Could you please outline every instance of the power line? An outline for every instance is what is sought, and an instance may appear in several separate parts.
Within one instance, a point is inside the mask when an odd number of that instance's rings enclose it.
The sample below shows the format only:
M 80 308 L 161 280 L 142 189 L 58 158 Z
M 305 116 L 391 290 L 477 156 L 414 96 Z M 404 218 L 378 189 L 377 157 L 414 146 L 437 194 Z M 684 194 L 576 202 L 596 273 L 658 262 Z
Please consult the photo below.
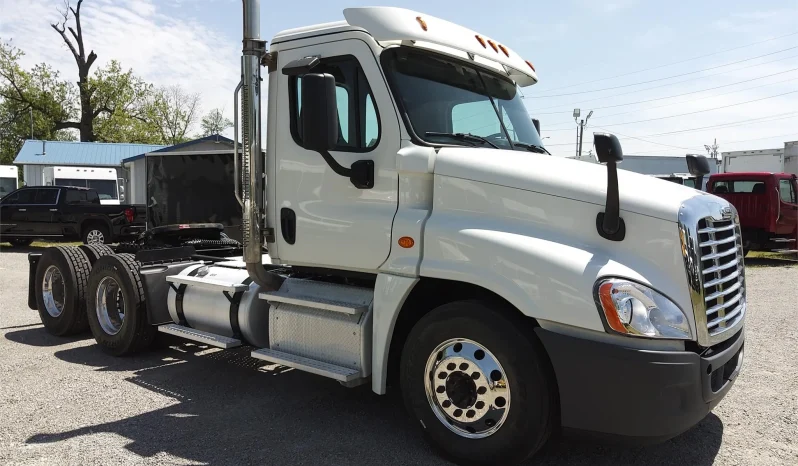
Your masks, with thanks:
M 780 58 L 742 67 L 734 69 L 683 80 L 663 84 L 621 93 L 604 96 L 580 101 L 575 103 L 567 104 L 561 104 L 545 107 L 538 108 L 537 110 L 547 110 L 555 108 L 559 108 L 568 107 L 572 108 L 581 106 L 586 103 L 618 97 L 674 85 L 726 74 L 733 72 L 786 60 L 797 57 L 798 55 L 791 55 L 791 56 Z M 568 110 L 557 113 L 569 113 L 573 110 Z M 537 112 L 535 114 L 543 114 Z M 712 90 L 713 88 L 705 90 Z
M 604 88 L 560 94 L 554 94 L 525 97 L 528 98 L 535 99 L 557 97 L 582 94 L 597 92 L 622 88 L 655 82 L 698 73 L 745 62 L 791 50 L 798 48 L 798 46 L 794 46 L 789 48 L 737 61 L 725 64 L 703 69 L 656 79 L 623 85 Z
M 658 69 L 699 59 L 749 47 L 767 42 L 792 36 L 798 34 L 798 32 L 794 32 L 789 34 L 783 35 L 737 47 L 720 51 L 683 60 L 641 70 L 634 71 L 621 74 L 605 78 L 598 79 L 551 89 L 549 91 L 564 89 L 592 83 L 599 82 L 648 71 Z
M 790 112 L 782 114 L 745 120 L 729 123 L 681 130 L 645 135 L 645 137 L 652 137 L 675 134 L 690 132 L 694 132 L 723 127 L 733 127 L 752 122 L 762 123 L 766 122 L 777 121 L 779 120 L 793 118 L 798 112 Z
M 638 123 L 652 121 L 691 115 L 701 113 L 723 109 L 751 103 L 770 99 L 798 92 L 797 90 L 787 92 L 775 95 L 728 105 L 690 112 L 674 115 L 627 122 L 607 124 L 603 126 L 618 126 Z M 555 129 L 550 131 L 556 131 Z
M 723 96 L 745 91 L 781 84 L 788 82 L 795 81 L 798 77 L 794 77 L 789 79 L 772 83 L 769 83 L 732 91 L 693 99 L 689 101 L 683 101 L 650 107 L 646 107 L 642 109 L 634 110 L 606 115 L 600 115 L 595 118 L 607 118 L 615 116 L 633 113 L 636 113 L 642 110 L 649 110 L 671 106 L 717 97 Z M 552 123 L 551 125 L 561 125 L 571 123 L 569 120 L 565 122 Z M 789 71 L 798 70 L 797 68 Z

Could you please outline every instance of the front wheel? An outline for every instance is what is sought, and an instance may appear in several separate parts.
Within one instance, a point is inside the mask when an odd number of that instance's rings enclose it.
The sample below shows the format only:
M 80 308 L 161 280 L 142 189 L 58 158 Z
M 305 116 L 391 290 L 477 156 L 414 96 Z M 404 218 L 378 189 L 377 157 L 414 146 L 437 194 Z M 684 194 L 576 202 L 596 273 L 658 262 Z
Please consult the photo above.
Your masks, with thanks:
M 404 400 L 410 412 L 418 419 L 428 441 L 455 460 L 471 464 L 517 464 L 535 453 L 544 445 L 552 430 L 555 397 L 542 348 L 533 333 L 524 332 L 525 326 L 490 304 L 476 301 L 461 301 L 440 306 L 420 320 L 411 331 L 402 354 L 401 381 Z

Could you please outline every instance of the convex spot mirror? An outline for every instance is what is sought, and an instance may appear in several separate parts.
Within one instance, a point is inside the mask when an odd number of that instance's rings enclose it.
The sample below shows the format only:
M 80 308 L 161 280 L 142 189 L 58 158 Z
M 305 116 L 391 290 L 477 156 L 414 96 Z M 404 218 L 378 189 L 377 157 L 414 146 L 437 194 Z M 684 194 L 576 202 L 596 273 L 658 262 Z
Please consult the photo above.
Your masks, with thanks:
M 615 135 L 606 133 L 594 133 L 594 145 L 596 149 L 596 154 L 599 162 L 602 163 L 616 162 L 617 163 L 623 161 L 623 156 L 621 144 L 617 137 Z

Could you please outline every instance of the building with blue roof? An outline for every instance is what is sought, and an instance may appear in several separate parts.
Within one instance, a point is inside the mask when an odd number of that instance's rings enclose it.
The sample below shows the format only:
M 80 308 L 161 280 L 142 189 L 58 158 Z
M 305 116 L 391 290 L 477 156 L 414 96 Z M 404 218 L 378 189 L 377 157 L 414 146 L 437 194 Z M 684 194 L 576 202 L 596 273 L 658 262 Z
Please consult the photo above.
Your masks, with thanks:
M 24 180 L 27 185 L 36 186 L 43 184 L 43 171 L 45 167 L 63 166 L 76 167 L 105 167 L 117 169 L 118 178 L 127 178 L 122 169 L 122 160 L 130 157 L 164 148 L 163 145 L 123 143 L 110 143 L 32 140 L 26 140 L 16 157 L 13 163 L 22 167 Z

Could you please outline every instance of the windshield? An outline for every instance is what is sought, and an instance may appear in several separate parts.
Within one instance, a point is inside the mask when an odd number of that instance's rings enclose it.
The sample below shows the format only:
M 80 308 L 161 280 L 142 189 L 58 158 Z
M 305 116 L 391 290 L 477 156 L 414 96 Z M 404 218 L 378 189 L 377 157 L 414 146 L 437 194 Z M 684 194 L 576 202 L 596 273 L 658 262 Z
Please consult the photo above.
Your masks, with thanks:
M 528 150 L 513 143 L 543 147 L 542 142 L 521 99 L 520 92 L 511 80 L 483 70 L 464 61 L 406 47 L 398 47 L 383 52 L 383 64 L 394 92 L 401 102 L 413 131 L 419 138 L 429 143 L 440 144 L 484 145 Z M 465 138 L 461 135 L 478 136 L 475 138 Z
M 59 186 L 89 187 L 96 190 L 101 200 L 114 200 L 118 198 L 116 187 L 118 183 L 114 180 L 72 179 L 60 178 L 55 180 L 55 184 Z
M 11 192 L 17 189 L 17 178 L 8 178 L 4 177 L 0 179 L 0 198 L 4 197 Z

